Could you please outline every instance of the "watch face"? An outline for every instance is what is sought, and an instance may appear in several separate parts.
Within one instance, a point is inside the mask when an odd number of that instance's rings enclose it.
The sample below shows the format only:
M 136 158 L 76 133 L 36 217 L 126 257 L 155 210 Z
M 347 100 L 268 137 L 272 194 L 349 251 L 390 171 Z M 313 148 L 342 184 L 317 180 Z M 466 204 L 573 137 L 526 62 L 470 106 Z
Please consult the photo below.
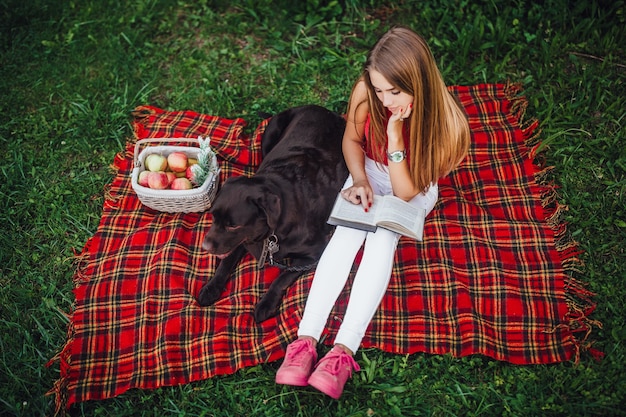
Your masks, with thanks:
M 388 153 L 388 157 L 390 161 L 395 162 L 400 162 L 404 160 L 405 158 L 405 151 L 394 151 L 396 152 Z

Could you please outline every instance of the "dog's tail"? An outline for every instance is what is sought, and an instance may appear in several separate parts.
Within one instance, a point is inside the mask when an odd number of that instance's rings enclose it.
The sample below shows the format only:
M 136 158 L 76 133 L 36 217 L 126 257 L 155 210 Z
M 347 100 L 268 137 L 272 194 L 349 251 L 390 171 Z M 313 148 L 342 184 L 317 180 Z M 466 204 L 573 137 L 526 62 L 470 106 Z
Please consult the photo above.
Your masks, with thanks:
M 267 119 L 273 116 L 274 114 L 275 113 L 270 113 L 262 111 L 257 111 L 257 115 L 258 117 L 263 119 Z

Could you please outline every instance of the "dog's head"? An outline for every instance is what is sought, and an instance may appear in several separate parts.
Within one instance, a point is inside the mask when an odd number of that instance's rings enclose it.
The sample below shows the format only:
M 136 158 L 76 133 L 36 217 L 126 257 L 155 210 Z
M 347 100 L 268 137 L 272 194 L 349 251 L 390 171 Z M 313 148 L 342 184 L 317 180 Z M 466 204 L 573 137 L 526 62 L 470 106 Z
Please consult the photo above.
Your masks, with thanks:
M 276 229 L 281 210 L 280 197 L 272 191 L 256 178 L 238 177 L 226 180 L 215 199 L 210 210 L 213 216 L 213 222 L 203 241 L 202 248 L 221 258 L 225 257 L 241 244 L 250 244 L 261 241 Z

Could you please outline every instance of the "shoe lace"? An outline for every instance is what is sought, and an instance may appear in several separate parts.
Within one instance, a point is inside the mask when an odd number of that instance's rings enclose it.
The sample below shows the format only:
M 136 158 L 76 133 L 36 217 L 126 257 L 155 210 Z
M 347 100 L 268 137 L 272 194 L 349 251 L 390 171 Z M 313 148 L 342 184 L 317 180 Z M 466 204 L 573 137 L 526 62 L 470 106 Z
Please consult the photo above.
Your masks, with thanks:
M 346 368 L 351 368 L 351 370 L 357 371 L 361 370 L 359 366 L 352 356 L 343 351 L 338 352 L 336 351 L 332 351 L 323 359 L 325 370 L 334 375 L 338 375 L 341 370 Z
M 295 342 L 292 349 L 287 353 L 286 358 L 291 362 L 298 364 L 303 362 L 308 356 L 301 353 L 309 353 L 313 354 L 314 350 L 312 344 L 304 340 L 300 342 Z

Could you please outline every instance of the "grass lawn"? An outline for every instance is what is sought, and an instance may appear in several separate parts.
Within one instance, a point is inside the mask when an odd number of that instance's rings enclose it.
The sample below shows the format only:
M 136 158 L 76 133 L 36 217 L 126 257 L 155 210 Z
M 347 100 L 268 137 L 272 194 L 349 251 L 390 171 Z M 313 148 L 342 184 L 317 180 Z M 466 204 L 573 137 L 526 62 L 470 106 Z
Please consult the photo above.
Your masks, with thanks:
M 109 400 L 80 404 L 72 408 L 72 415 L 273 416 L 454 416 L 623 415 L 626 402 L 626 116 L 626 7 L 623 0 L 559 0 L 498 2 L 491 0 L 374 0 L 308 1 L 232 0 L 135 0 L 126 2 L 107 0 L 4 0 L 0 2 L 0 322 L 0 415 L 26 416 L 51 415 L 53 398 L 45 395 L 58 375 L 58 366 L 44 366 L 63 346 L 72 304 L 73 249 L 80 250 L 97 228 L 104 199 L 103 187 L 113 178 L 108 166 L 131 134 L 129 113 L 136 105 L 149 104 L 173 110 L 187 109 L 231 118 L 243 117 L 254 127 L 260 120 L 257 111 L 274 112 L 299 104 L 317 103 L 342 112 L 352 84 L 359 73 L 366 51 L 383 31 L 394 24 L 408 24 L 428 39 L 448 85 L 514 81 L 523 83 L 529 105 L 527 115 L 540 119 L 546 162 L 553 170 L 571 236 L 579 243 L 584 263 L 579 276 L 595 294 L 598 307 L 592 318 L 604 324 L 593 333 L 594 346 L 606 353 L 602 362 L 585 353 L 579 362 L 540 366 L 515 366 L 479 357 L 457 358 L 419 354 L 403 357 L 366 349 L 356 356 L 364 370 L 352 380 L 340 402 L 309 390 L 283 389 L 272 382 L 277 364 L 262 365 L 192 384 L 149 391 L 133 391 Z

